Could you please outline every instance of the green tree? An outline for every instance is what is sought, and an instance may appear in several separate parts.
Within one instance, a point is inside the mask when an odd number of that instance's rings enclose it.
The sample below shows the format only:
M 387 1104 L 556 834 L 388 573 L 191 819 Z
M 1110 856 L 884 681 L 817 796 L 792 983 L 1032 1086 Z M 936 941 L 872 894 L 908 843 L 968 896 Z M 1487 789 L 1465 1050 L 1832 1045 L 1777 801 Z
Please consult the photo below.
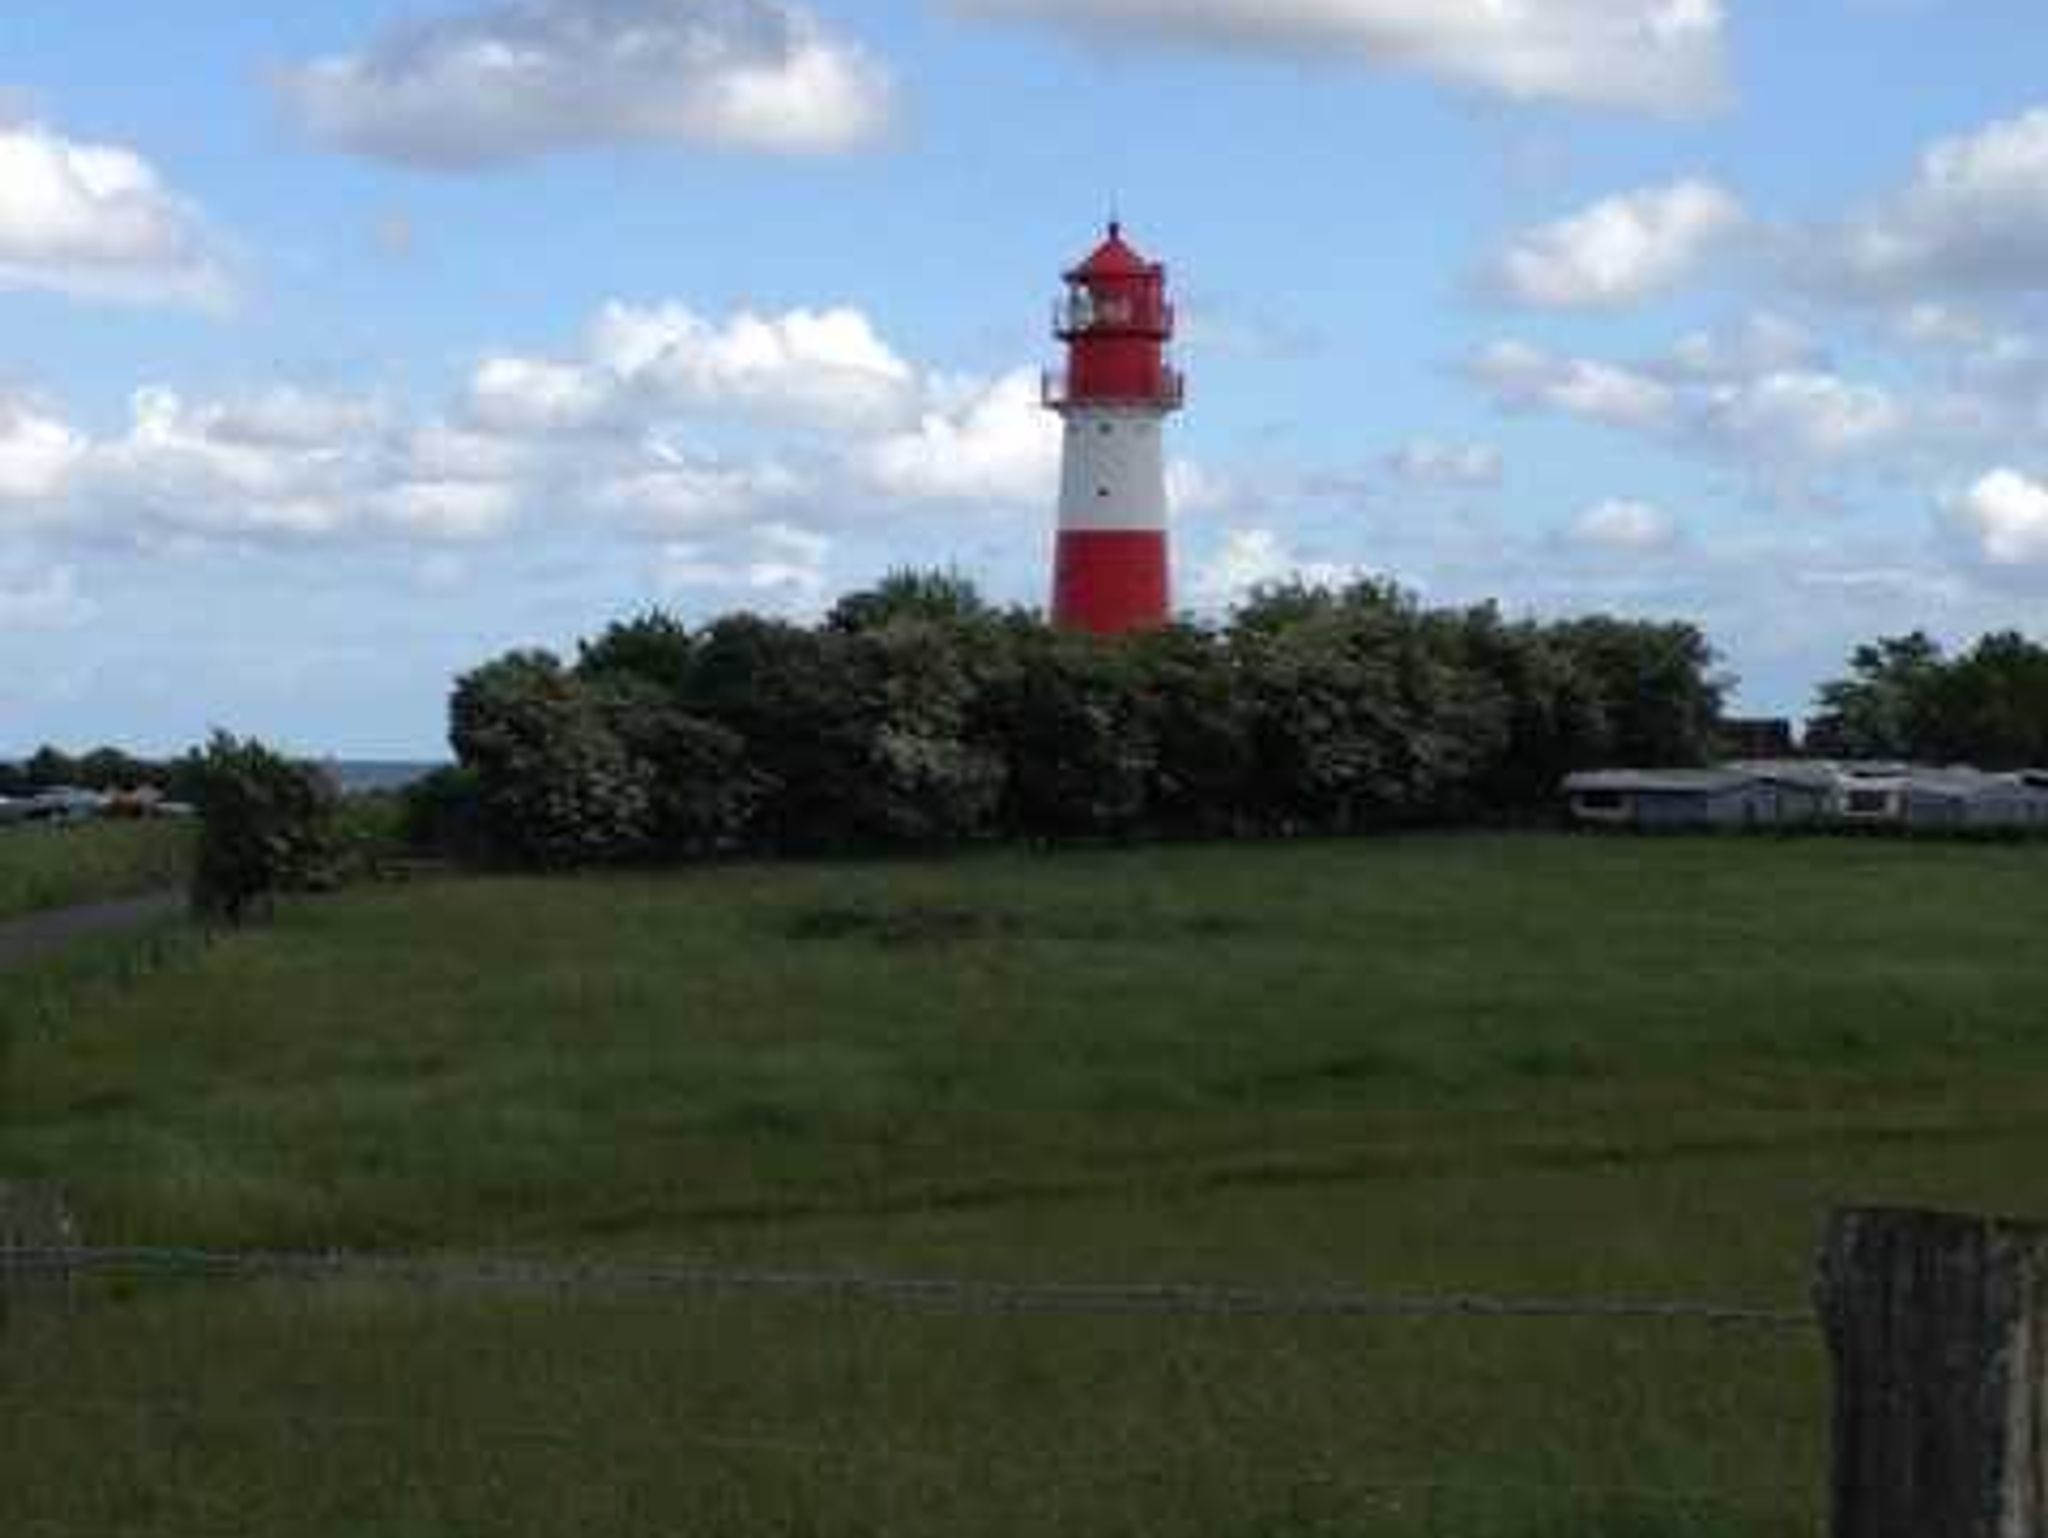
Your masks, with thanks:
M 2048 765 L 2048 651 L 2012 630 L 1984 635 L 1968 653 L 1933 671 L 1923 683 L 1923 700 L 1909 740 L 1916 756 L 1942 761 L 1967 761 L 1987 769 L 2012 769 Z
M 458 682 L 451 705 L 451 740 L 461 764 L 475 774 L 479 806 L 492 848 L 510 859 L 542 867 L 568 867 L 628 858 L 646 851 L 650 833 L 650 769 L 630 753 L 611 728 L 602 703 L 592 689 L 548 652 L 514 652 L 471 672 Z
M 1703 765 L 1711 754 L 1729 680 L 1715 671 L 1715 653 L 1700 630 L 1690 623 L 1633 621 L 1597 615 L 1550 626 L 1549 640 L 1565 654 L 1572 669 L 1591 686 L 1606 728 L 1601 755 L 1607 763 L 1637 767 L 1679 767 Z
M 336 881 L 335 816 L 339 798 L 333 782 L 317 768 L 289 760 L 254 739 L 242 740 L 217 730 L 194 762 L 201 827 L 192 886 L 193 907 L 200 914 L 238 924 L 257 906 L 266 906 L 280 893 L 321 889 Z
M 825 620 L 828 629 L 850 633 L 868 632 L 906 621 L 951 627 L 987 619 L 991 611 L 972 582 L 958 572 L 899 569 L 888 574 L 874 588 L 848 595 L 839 600 Z
M 1849 676 L 1827 682 L 1819 690 L 1820 713 L 1808 728 L 1808 743 L 1815 751 L 1833 757 L 1864 759 L 1909 758 L 1925 752 L 1934 723 L 1931 718 L 1936 688 L 1947 667 L 1940 644 L 1921 631 L 1858 646 L 1851 655 Z

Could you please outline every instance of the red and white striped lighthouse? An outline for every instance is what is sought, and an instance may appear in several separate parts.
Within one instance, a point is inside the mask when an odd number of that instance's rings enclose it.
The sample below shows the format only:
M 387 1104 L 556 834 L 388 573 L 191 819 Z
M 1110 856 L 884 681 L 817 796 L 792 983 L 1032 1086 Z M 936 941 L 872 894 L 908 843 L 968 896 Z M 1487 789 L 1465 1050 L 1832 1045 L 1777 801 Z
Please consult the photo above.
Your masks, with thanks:
M 1119 223 L 1111 222 L 1106 239 L 1086 261 L 1065 275 L 1066 292 L 1056 306 L 1054 334 L 1068 346 L 1066 368 L 1045 378 L 1044 403 L 1064 418 L 1063 468 L 1053 598 L 1053 622 L 1061 628 L 1110 635 L 1164 626 L 1171 611 L 1163 423 L 1184 401 L 1183 379 L 1166 358 L 1175 323 L 1163 265 L 1146 261 L 1124 241 Z

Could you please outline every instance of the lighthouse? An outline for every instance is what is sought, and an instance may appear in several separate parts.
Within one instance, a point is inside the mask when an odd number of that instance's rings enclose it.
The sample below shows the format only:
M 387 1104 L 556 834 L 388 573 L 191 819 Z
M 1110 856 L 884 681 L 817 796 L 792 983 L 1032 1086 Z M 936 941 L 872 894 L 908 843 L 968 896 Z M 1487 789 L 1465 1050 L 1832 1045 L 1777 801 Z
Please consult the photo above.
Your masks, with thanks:
M 1055 306 L 1054 332 L 1068 352 L 1064 370 L 1045 376 L 1044 403 L 1064 419 L 1063 462 L 1052 609 L 1056 627 L 1110 636 L 1164 626 L 1171 610 L 1163 422 L 1184 403 L 1183 379 L 1166 358 L 1175 323 L 1163 265 L 1147 261 L 1125 241 L 1120 225 L 1112 220 L 1105 240 L 1084 262 L 1065 274 L 1065 291 Z

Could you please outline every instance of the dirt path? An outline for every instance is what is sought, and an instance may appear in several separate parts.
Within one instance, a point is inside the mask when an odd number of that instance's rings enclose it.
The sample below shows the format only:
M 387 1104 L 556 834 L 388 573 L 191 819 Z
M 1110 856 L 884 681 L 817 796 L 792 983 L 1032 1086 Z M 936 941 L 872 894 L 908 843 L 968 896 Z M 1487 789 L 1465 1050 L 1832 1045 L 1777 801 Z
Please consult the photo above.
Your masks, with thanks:
M 0 921 L 0 971 L 52 952 L 71 943 L 94 936 L 132 931 L 173 919 L 186 913 L 186 899 L 182 893 L 168 892 L 44 912 Z

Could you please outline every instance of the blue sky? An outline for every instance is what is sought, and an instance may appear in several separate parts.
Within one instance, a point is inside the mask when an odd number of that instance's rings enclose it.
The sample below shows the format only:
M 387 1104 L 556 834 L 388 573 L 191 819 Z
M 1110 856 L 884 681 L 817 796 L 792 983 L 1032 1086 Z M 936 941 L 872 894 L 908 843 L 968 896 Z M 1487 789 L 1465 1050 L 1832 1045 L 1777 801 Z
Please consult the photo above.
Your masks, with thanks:
M 1118 204 L 1136 241 L 1174 270 L 1192 401 L 1173 429 L 1179 600 L 1213 614 L 1261 579 L 1385 573 L 1441 602 L 1496 597 L 1515 613 L 1611 610 L 1700 620 L 1741 679 L 1740 706 L 1798 713 L 1856 640 L 1919 625 L 1958 641 L 1991 627 L 2033 628 L 2048 581 L 2048 16 L 2023 0 L 957 0 L 314 0 L 289 7 L 15 0 L 0 19 L 0 753 L 51 741 L 176 749 L 218 724 L 319 754 L 435 754 L 451 676 L 511 645 L 559 647 L 652 603 L 698 620 L 741 605 L 805 615 L 896 564 L 955 565 L 1002 599 L 1043 600 L 1058 440 L 1033 398 L 1055 279 Z

